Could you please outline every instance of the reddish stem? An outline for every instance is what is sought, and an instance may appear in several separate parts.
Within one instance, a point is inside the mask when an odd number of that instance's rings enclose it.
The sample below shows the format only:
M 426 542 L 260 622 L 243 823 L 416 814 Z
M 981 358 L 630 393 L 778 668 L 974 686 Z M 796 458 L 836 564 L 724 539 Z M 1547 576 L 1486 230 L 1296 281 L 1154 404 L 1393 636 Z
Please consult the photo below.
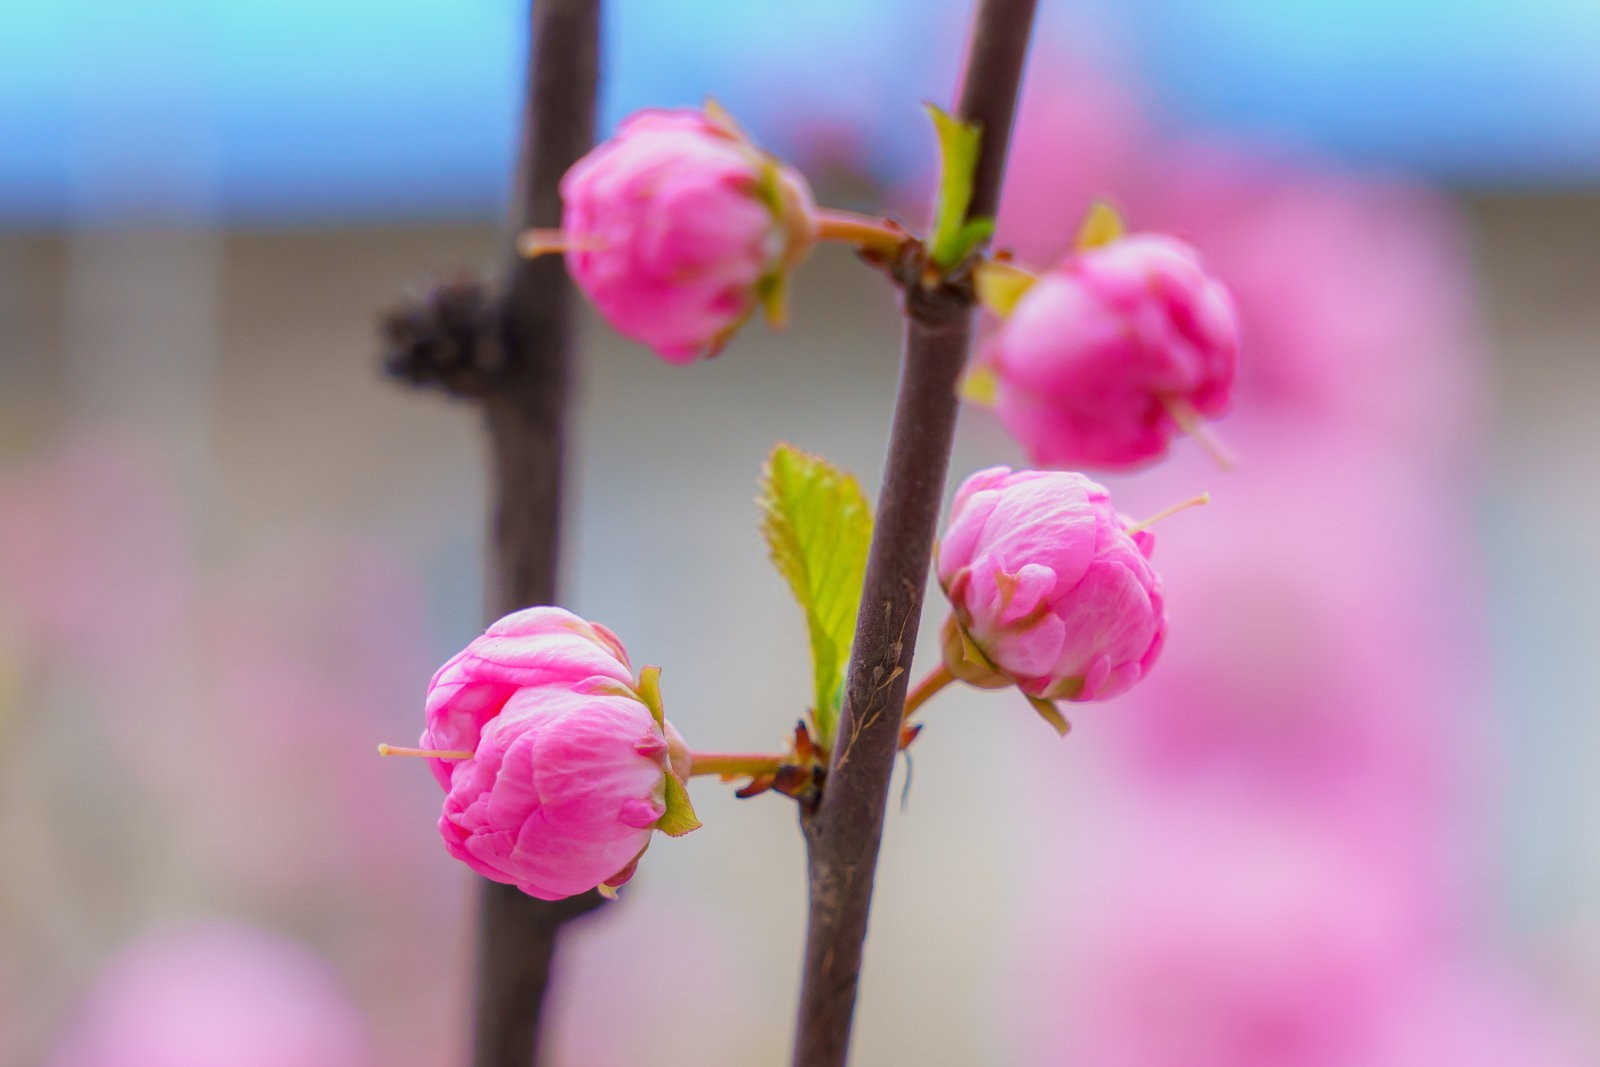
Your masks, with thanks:
M 745 754 L 699 753 L 691 753 L 691 765 L 690 776 L 710 775 L 739 776 L 757 776 L 776 773 L 786 760 L 784 756 L 765 754 Z
M 920 681 L 907 697 L 902 714 L 902 720 L 909 720 L 918 709 L 930 698 L 955 681 L 955 677 L 949 670 L 947 666 L 942 663 Z
M 817 226 L 816 235 L 819 240 L 829 240 L 852 244 L 871 250 L 889 252 L 896 250 L 908 239 L 908 235 L 900 228 L 882 219 L 857 213 L 831 209 L 819 209 L 816 213 Z

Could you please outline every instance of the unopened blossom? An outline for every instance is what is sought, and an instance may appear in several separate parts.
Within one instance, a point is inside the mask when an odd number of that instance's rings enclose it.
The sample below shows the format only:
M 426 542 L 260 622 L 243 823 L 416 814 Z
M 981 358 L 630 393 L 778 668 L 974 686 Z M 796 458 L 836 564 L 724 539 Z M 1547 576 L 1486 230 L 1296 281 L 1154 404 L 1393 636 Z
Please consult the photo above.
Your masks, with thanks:
M 780 322 L 786 273 L 805 257 L 816 237 L 815 205 L 804 178 L 752 144 L 723 113 L 713 107 L 706 110 L 645 110 L 625 120 L 614 135 L 574 164 L 561 181 L 562 232 L 550 248 L 564 247 L 569 273 L 614 328 L 648 346 L 669 363 L 686 363 L 715 354 L 760 304 L 772 320 Z
M 1250 419 L 1230 432 L 1251 460 L 1227 480 L 1223 504 L 1207 517 L 1207 536 L 1179 538 L 1162 546 L 1174 639 L 1164 652 L 1161 668 L 1106 729 L 1117 761 L 1146 788 L 1218 777 L 1253 781 L 1279 801 L 1384 809 L 1389 823 L 1407 822 L 1424 839 L 1447 840 L 1429 826 L 1447 815 L 1451 797 L 1481 793 L 1480 775 L 1493 766 L 1493 749 L 1482 722 L 1483 695 L 1460 665 L 1483 658 L 1481 590 L 1454 511 L 1433 487 L 1422 487 L 1388 447 L 1347 432 L 1334 435 L 1308 418 L 1290 439 L 1281 423 Z M 1191 454 L 1144 476 L 1154 484 L 1143 499 L 1161 500 L 1198 476 L 1205 463 Z M 1426 553 L 1396 553 L 1395 544 L 1427 545 Z M 1438 858 L 1440 850 L 1410 849 L 1414 859 Z
M 1204 250 L 1207 265 L 1228 283 L 1248 351 L 1238 374 L 1235 409 L 1243 417 L 1276 424 L 1285 436 L 1299 435 L 1308 425 L 1356 435 L 1386 448 L 1389 463 L 1441 462 L 1450 468 L 1469 456 L 1485 413 L 1485 343 L 1462 226 L 1439 194 L 1400 182 L 1299 163 L 1242 145 L 1203 142 L 1167 147 L 1151 162 L 1143 190 L 1127 198 L 1136 216 L 1155 227 L 1183 234 Z
M 679 835 L 697 826 L 682 783 L 689 770 L 689 753 L 680 735 L 661 715 L 655 668 L 646 668 L 636 680 L 621 644 L 610 631 L 559 608 L 539 606 L 501 618 L 438 671 L 429 687 L 422 749 L 452 754 L 429 762 L 447 793 L 439 827 L 448 851 L 478 873 L 542 899 L 559 899 L 599 887 L 609 889 L 626 882 L 657 828 Z
M 1235 311 L 1226 289 L 1204 269 L 1196 252 L 1182 241 L 1160 235 L 1134 235 L 1081 251 L 1034 281 L 1011 309 L 983 353 L 982 360 L 994 377 L 996 411 L 1036 464 L 1052 467 L 1133 468 L 1163 456 L 1176 433 L 1198 431 L 1203 421 L 1221 416 L 1228 407 L 1239 345 Z
M 1128 689 L 1148 672 L 1162 646 L 1166 623 L 1161 580 L 1148 561 L 1154 539 L 1148 531 L 1128 532 L 1129 524 L 1112 507 L 1106 490 L 1079 473 L 994 468 L 971 475 L 957 491 L 949 524 L 939 545 L 936 573 L 953 609 L 944 632 L 945 665 L 954 676 L 981 686 L 1017 685 L 1031 698 L 1085 701 L 1109 698 Z

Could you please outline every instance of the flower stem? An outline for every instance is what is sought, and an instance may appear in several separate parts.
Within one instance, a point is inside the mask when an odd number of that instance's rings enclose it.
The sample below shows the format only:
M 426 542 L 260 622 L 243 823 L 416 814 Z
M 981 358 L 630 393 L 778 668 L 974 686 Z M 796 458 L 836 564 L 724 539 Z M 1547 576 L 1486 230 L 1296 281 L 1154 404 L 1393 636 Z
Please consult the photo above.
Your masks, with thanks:
M 889 252 L 899 248 L 909 236 L 899 227 L 879 218 L 853 212 L 830 209 L 819 209 L 816 214 L 818 239 L 853 244 L 866 249 Z
M 784 756 L 765 754 L 745 754 L 701 753 L 691 753 L 691 765 L 690 776 L 710 775 L 737 776 L 749 775 L 754 776 L 776 772 L 784 761 Z
M 1192 497 L 1168 507 L 1142 520 L 1125 527 L 1125 533 L 1131 535 L 1148 528 L 1165 519 L 1175 514 L 1193 507 L 1209 504 L 1211 500 L 1210 492 L 1203 492 Z
M 1173 420 L 1185 434 L 1193 438 L 1223 471 L 1232 471 L 1237 465 L 1237 458 L 1227 446 L 1210 430 L 1202 417 L 1186 399 L 1178 395 L 1168 394 L 1161 397 L 1163 405 Z
M 930 698 L 955 681 L 955 677 L 945 664 L 941 663 L 915 686 L 907 697 L 902 714 L 902 721 L 909 720 L 916 711 Z
M 463 760 L 473 758 L 474 752 L 467 750 L 439 750 L 397 746 L 381 743 L 377 747 L 379 756 L 398 756 L 428 758 L 444 760 Z
M 543 255 L 564 252 L 568 246 L 564 232 L 558 228 L 530 228 L 519 233 L 515 240 L 515 248 L 518 255 L 527 258 L 536 258 Z

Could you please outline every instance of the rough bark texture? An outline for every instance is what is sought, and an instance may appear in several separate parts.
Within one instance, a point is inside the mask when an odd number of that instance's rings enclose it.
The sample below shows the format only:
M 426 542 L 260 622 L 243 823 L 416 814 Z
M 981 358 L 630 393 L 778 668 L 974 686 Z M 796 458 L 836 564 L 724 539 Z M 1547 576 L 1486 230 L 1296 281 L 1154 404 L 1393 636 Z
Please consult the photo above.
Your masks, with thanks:
M 836 743 L 819 805 L 800 814 L 808 850 L 809 920 L 793 1062 L 797 1067 L 842 1067 L 846 1060 L 889 784 L 957 415 L 956 386 L 970 347 L 971 288 L 957 279 L 929 292 L 912 281 L 906 287 L 907 322 L 898 396 Z M 983 124 L 984 136 L 970 216 L 992 215 L 996 207 L 1013 113 L 1035 5 L 1034 0 L 979 0 L 957 114 Z

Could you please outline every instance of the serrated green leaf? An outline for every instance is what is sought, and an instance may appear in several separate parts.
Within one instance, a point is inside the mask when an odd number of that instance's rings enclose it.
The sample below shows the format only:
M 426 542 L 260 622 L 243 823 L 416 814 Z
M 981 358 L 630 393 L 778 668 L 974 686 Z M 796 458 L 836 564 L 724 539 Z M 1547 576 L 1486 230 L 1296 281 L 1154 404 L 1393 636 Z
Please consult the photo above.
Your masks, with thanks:
M 981 124 L 959 120 L 930 103 L 927 108 L 936 130 L 940 157 L 940 177 L 936 200 L 934 229 L 930 238 L 929 255 L 935 265 L 945 270 L 953 267 L 992 233 L 993 221 L 985 219 L 967 220 L 982 139 Z
M 762 473 L 760 504 L 764 513 L 762 529 L 776 567 L 787 581 L 806 615 L 814 672 L 813 730 L 820 744 L 831 746 L 858 609 L 872 529 L 871 509 L 857 481 L 820 458 L 781 443 L 771 453 Z

